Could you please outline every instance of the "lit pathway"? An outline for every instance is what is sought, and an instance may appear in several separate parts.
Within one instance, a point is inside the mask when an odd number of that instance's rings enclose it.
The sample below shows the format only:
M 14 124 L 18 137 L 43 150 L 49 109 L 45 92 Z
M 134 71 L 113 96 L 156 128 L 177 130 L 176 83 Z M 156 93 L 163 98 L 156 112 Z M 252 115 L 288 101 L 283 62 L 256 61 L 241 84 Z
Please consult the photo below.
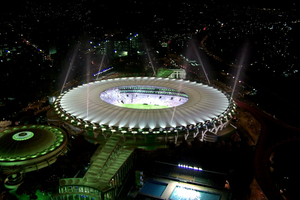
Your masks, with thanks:
M 114 180 L 114 178 L 127 159 L 133 154 L 134 148 L 126 149 L 123 145 L 123 138 L 117 134 L 113 134 L 107 141 L 104 146 L 100 146 L 95 152 L 92 158 L 92 163 L 90 167 L 83 178 L 71 178 L 61 179 L 59 182 L 61 186 L 78 185 L 91 187 L 97 189 L 102 192 L 108 191 L 109 190 L 116 185 L 120 184 L 121 181 L 118 180 Z M 117 179 L 119 176 L 115 178 Z

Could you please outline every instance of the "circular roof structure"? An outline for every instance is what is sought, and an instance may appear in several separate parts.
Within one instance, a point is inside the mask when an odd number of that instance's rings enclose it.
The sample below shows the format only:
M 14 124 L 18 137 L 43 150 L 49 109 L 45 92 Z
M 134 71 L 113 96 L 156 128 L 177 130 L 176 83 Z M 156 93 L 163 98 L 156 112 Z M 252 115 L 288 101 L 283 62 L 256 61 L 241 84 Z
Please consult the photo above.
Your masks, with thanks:
M 177 79 L 160 78 L 150 77 L 131 77 L 129 78 L 118 78 L 92 82 L 77 87 L 63 93 L 57 100 L 55 104 L 56 112 L 66 120 L 77 121 L 103 126 L 133 129 L 144 129 L 167 128 L 192 125 L 196 125 L 199 123 L 204 123 L 220 117 L 227 116 L 231 112 L 232 104 L 227 96 L 220 91 L 212 87 L 199 83 Z M 117 106 L 102 100 L 100 96 L 103 92 L 112 88 L 116 88 L 126 86 L 144 86 L 167 88 L 182 92 L 188 96 L 187 102 L 178 106 L 158 109 L 137 109 Z
M 67 138 L 65 132 L 61 129 L 57 127 L 42 125 L 28 125 L 22 126 L 9 127 L 5 130 L 0 133 L 0 166 L 31 165 L 38 165 L 42 162 L 50 162 L 51 159 L 61 153 L 61 152 L 66 146 L 67 142 Z

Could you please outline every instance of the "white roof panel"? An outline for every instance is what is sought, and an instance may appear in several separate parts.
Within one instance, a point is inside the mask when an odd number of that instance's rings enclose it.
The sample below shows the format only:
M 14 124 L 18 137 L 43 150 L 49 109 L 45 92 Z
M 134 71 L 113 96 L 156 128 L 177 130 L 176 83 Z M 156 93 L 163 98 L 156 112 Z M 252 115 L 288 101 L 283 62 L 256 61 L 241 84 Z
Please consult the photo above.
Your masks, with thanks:
M 213 118 L 225 112 L 229 106 L 230 103 L 228 98 L 221 92 L 216 89 L 206 85 L 177 79 L 146 77 L 132 77 L 130 78 L 122 78 L 105 80 L 89 83 L 73 89 L 64 94 L 61 99 L 60 102 L 62 108 L 65 112 L 87 121 L 94 123 L 104 124 L 109 126 L 113 126 L 133 128 L 153 128 L 183 126 L 204 122 Z M 188 100 L 186 103 L 176 107 L 159 109 L 135 109 L 116 106 L 103 101 L 100 97 L 100 93 L 114 87 L 125 86 L 127 85 L 147 85 L 171 88 L 183 92 L 188 95 Z

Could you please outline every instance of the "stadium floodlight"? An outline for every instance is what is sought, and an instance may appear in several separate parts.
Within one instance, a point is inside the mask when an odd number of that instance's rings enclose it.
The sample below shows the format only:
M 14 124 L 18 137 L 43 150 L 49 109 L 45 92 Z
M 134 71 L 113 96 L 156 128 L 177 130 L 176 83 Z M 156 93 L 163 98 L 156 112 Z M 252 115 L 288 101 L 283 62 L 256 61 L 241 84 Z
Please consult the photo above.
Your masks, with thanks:
M 179 168 L 189 169 L 197 171 L 202 171 L 203 169 L 199 167 L 189 165 L 179 164 L 178 165 Z

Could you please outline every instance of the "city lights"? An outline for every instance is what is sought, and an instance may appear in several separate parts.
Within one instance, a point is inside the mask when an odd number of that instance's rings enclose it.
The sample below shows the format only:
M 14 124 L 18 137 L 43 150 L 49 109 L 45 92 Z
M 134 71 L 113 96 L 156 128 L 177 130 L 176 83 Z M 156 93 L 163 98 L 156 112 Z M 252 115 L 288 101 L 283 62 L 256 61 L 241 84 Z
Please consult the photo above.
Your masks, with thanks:
M 52 2 L 36 1 L 24 1 L 12 6 L 6 6 L 0 16 L 0 55 L 2 88 L 0 99 L 0 147 L 0 163 L 1 173 L 8 169 L 12 171 L 20 169 L 23 173 L 49 166 L 59 160 L 58 165 L 51 169 L 51 179 L 41 176 L 45 180 L 56 182 L 56 186 L 39 185 L 46 191 L 57 187 L 59 191 L 50 191 L 54 200 L 68 198 L 123 199 L 116 194 L 125 194 L 127 172 L 137 162 L 140 168 L 147 164 L 142 182 L 151 178 L 146 175 L 157 173 L 157 177 L 165 171 L 164 178 L 176 181 L 169 190 L 169 196 L 153 196 L 162 199 L 208 199 L 212 200 L 229 199 L 221 195 L 214 198 L 206 198 L 208 191 L 204 187 L 223 190 L 238 197 L 238 193 L 251 190 L 251 195 L 255 196 L 254 188 L 261 189 L 271 200 L 273 194 L 286 198 L 293 194 L 288 186 L 294 178 L 293 165 L 283 159 L 284 171 L 280 167 L 280 153 L 270 152 L 292 143 L 299 134 L 294 134 L 294 127 L 298 127 L 300 108 L 296 94 L 299 83 L 299 9 L 296 2 L 272 2 L 248 1 L 237 3 L 207 1 L 91 1 L 81 0 Z M 219 172 L 226 172 L 232 187 L 224 190 L 224 178 L 212 183 Z M 245 171 L 245 177 L 254 173 L 260 187 L 252 187 L 251 179 L 238 175 Z M 151 159 L 134 151 L 136 147 L 150 152 Z M 171 168 L 152 165 L 151 160 L 166 162 Z M 75 164 L 69 159 L 61 159 L 60 155 L 72 157 L 79 161 Z M 89 150 L 88 154 L 79 155 L 75 148 L 83 152 Z M 77 147 L 84 138 L 90 142 Z M 285 159 L 293 151 L 287 151 L 282 158 Z M 249 180 L 248 190 L 243 180 Z M 95 166 L 87 174 L 90 164 Z M 231 173 L 229 169 L 235 169 L 233 178 Z M 68 135 L 75 140 L 68 141 Z M 276 159 L 269 157 L 274 154 Z

